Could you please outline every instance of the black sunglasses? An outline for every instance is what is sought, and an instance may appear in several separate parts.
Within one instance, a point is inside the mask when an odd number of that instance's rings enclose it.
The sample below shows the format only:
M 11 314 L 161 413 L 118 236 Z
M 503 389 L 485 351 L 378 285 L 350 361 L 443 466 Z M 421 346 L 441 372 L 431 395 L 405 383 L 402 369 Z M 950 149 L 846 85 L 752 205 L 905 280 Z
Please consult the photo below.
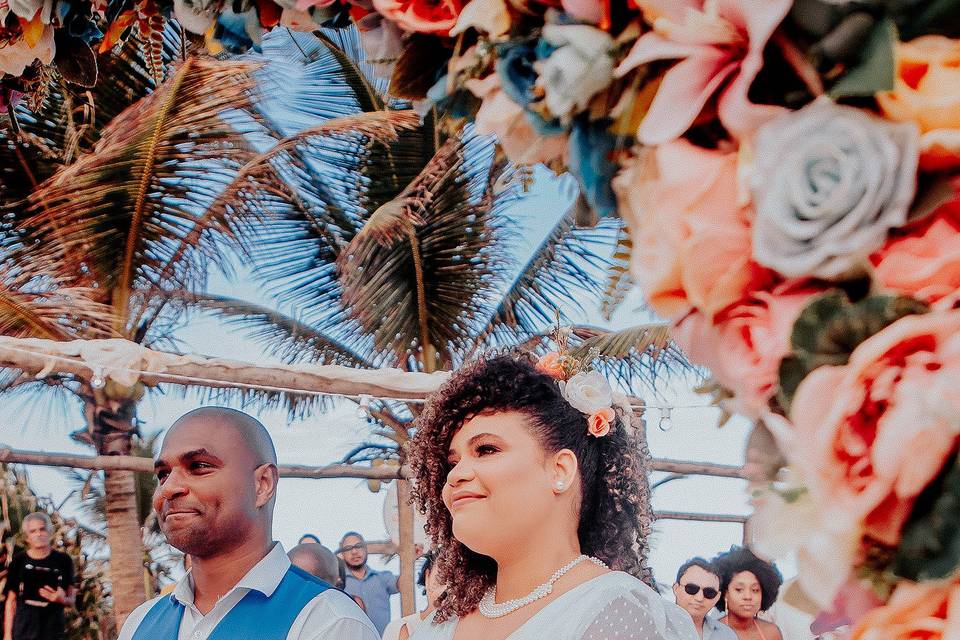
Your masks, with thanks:
M 702 587 L 693 583 L 686 583 L 688 584 L 682 585 L 685 592 L 689 595 L 693 596 L 697 594 L 702 588 L 704 597 L 709 600 L 714 598 L 719 594 L 719 590 L 711 587 Z

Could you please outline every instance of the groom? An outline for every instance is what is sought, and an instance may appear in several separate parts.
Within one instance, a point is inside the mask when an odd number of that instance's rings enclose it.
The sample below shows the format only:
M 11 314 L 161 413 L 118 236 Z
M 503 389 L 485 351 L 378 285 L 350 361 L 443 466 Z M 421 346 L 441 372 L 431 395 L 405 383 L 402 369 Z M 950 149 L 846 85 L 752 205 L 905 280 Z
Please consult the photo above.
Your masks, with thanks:
M 158 485 L 152 501 L 160 526 L 171 545 L 193 558 L 192 570 L 179 581 L 170 596 L 160 596 L 138 607 L 127 619 L 117 640 L 378 640 L 376 629 L 350 597 L 291 565 L 281 545 L 272 539 L 272 520 L 278 480 L 276 452 L 264 425 L 245 413 L 226 408 L 204 407 L 185 414 L 168 430 L 155 465 Z

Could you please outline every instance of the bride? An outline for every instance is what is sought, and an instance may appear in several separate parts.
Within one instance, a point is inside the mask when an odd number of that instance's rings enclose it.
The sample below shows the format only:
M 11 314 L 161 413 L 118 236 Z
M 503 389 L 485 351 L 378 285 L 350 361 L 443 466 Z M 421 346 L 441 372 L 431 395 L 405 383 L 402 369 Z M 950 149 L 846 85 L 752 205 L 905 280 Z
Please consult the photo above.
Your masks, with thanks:
M 645 548 L 640 522 L 647 506 L 640 448 L 629 422 L 629 407 L 615 407 L 611 388 L 598 372 L 577 372 L 580 363 L 567 356 L 548 354 L 536 365 L 521 357 L 498 356 L 463 367 L 432 397 L 418 421 L 409 459 L 416 482 L 414 497 L 427 518 L 426 527 L 439 551 L 435 570 L 446 589 L 432 617 L 419 627 L 410 640 L 607 640 L 697 640 L 691 618 L 636 577 L 646 573 L 640 551 Z

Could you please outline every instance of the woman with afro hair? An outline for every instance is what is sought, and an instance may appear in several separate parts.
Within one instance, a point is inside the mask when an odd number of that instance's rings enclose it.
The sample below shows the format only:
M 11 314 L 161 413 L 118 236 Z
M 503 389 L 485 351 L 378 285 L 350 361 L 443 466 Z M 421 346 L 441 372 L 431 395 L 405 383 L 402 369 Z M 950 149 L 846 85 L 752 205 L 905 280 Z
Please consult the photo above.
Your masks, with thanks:
M 556 378 L 542 371 L 526 356 L 499 354 L 467 365 L 454 374 L 430 399 L 416 424 L 416 433 L 410 444 L 409 460 L 415 482 L 414 497 L 438 552 L 435 569 L 445 589 L 432 616 L 412 634 L 411 640 L 607 640 L 697 640 L 691 617 L 643 583 L 650 578 L 644 560 L 650 512 L 642 448 L 625 409 L 608 409 L 601 429 L 571 403 L 569 386 L 565 396 Z
M 712 562 L 721 570 L 721 596 L 716 606 L 721 611 L 727 614 L 719 620 L 732 628 L 740 640 L 782 640 L 782 633 L 776 624 L 760 619 L 756 616 L 762 611 L 767 611 L 776 601 L 783 578 L 776 566 L 757 557 L 748 548 L 733 546 L 729 551 L 718 555 Z

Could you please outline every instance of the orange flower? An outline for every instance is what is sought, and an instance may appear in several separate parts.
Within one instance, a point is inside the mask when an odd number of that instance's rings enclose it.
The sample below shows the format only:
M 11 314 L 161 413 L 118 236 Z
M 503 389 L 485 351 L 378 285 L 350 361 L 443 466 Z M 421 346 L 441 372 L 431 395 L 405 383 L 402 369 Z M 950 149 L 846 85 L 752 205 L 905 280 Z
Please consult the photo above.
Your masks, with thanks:
M 915 122 L 921 130 L 921 169 L 934 170 L 960 167 L 960 41 L 936 35 L 929 35 L 896 45 L 896 72 L 893 90 L 879 93 L 875 96 L 886 118 L 900 122 Z
M 887 605 L 873 610 L 861 619 L 850 636 L 850 640 L 951 640 L 957 638 L 960 631 L 960 583 L 946 581 L 916 583 L 903 583 L 898 586 Z
M 588 428 L 589 434 L 595 437 L 605 437 L 609 432 L 616 415 L 612 408 L 607 407 L 599 410 L 590 415 L 588 419 Z
M 565 370 L 563 366 L 563 360 L 560 354 L 556 352 L 550 352 L 540 357 L 536 365 L 537 370 L 556 379 L 561 380 L 565 378 Z

